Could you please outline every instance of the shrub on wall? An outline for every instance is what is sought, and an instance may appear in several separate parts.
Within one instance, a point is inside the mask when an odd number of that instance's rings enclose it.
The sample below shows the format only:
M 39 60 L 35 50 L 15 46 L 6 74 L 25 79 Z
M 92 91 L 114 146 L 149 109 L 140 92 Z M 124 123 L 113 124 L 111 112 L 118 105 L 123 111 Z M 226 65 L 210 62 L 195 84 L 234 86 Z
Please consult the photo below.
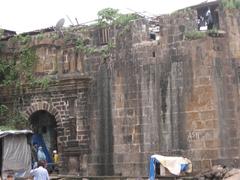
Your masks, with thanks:
M 240 0 L 220 0 L 220 2 L 223 8 L 230 9 L 240 9 Z
M 201 31 L 196 31 L 198 30 L 194 31 L 186 32 L 185 35 L 186 39 L 191 40 L 200 39 L 206 36 L 206 33 Z

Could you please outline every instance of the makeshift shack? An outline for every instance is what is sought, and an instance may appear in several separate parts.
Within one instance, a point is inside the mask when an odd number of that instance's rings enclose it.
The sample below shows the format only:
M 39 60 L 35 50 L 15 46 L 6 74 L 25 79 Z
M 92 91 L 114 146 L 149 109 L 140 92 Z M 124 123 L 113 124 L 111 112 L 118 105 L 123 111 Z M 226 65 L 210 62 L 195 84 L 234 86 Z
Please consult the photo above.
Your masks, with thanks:
M 182 172 L 191 173 L 192 171 L 192 164 L 190 160 L 184 157 L 176 157 L 168 156 L 156 155 L 152 155 L 150 159 L 150 165 L 149 176 L 150 180 L 155 180 L 156 175 L 165 176 L 173 175 L 177 176 L 181 175 Z
M 0 131 L 0 159 L 1 176 L 3 180 L 5 180 L 8 175 L 12 175 L 16 178 L 22 178 L 29 177 L 29 175 L 31 168 L 31 141 L 32 131 L 28 130 L 16 130 L 12 131 Z

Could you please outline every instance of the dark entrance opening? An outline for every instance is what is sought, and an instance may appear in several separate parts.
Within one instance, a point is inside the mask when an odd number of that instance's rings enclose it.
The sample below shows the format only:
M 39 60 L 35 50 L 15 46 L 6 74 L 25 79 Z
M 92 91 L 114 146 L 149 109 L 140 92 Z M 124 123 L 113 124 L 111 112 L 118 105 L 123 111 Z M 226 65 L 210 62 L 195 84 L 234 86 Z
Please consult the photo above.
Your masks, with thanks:
M 198 30 L 202 31 L 203 30 L 219 29 L 219 18 L 218 11 L 219 7 L 218 2 L 214 2 L 216 1 L 205 4 L 202 4 L 197 7 L 198 23 L 197 21 L 198 26 Z
M 56 120 L 54 116 L 47 111 L 43 110 L 40 110 L 35 112 L 30 116 L 29 120 L 31 124 L 33 131 L 34 135 L 36 135 L 41 138 L 39 142 L 39 138 L 38 137 L 39 144 L 37 145 L 45 146 L 49 154 L 49 157 L 52 157 L 52 154 L 53 150 L 57 150 L 57 141 Z M 45 145 L 41 144 L 42 142 L 41 143 L 42 139 Z

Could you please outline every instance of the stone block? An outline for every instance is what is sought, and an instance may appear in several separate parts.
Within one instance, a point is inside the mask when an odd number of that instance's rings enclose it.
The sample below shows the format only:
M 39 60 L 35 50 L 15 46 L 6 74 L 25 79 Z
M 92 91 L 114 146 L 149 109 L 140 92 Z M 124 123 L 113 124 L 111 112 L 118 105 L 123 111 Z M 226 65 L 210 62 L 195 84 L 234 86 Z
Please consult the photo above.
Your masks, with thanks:
M 133 140 L 132 135 L 126 135 L 124 136 L 123 137 L 123 142 L 127 144 L 132 143 Z
M 60 142 L 67 141 L 67 137 L 63 136 L 59 136 L 58 138 Z
M 207 120 L 209 121 L 205 121 L 206 128 L 211 129 L 219 128 L 218 127 L 218 125 L 216 120 Z
M 201 161 L 201 170 L 206 170 L 211 168 L 212 167 L 212 163 L 211 160 L 205 160 Z
M 210 148 L 215 148 L 215 149 L 220 147 L 221 145 L 220 141 L 217 139 L 213 140 L 206 140 L 205 143 L 205 147 L 209 149 Z
M 203 141 L 190 141 L 189 144 L 189 148 L 193 150 L 196 149 L 206 148 L 205 147 L 205 145 Z
M 194 122 L 196 123 L 196 129 L 204 129 L 208 127 L 205 126 L 205 122 L 203 121 L 198 121 Z
M 133 134 L 132 141 L 134 144 L 138 144 L 142 142 L 144 138 L 143 134 Z
M 200 120 L 199 112 L 188 112 L 190 113 L 186 113 L 186 118 L 187 120 L 196 121 Z
M 219 156 L 219 150 L 217 149 L 212 150 L 210 149 L 205 149 L 207 150 L 202 150 L 201 153 L 201 157 L 202 155 L 201 159 L 217 159 Z
M 235 159 L 231 158 L 218 158 L 220 159 L 212 160 L 212 164 L 214 165 L 218 165 L 221 164 L 226 166 L 227 167 L 235 167 L 235 168 L 239 167 L 240 163 L 240 162 L 239 158 L 233 158 Z
M 67 141 L 67 146 L 70 147 L 77 147 L 78 145 L 78 141 L 70 140 L 72 141 Z

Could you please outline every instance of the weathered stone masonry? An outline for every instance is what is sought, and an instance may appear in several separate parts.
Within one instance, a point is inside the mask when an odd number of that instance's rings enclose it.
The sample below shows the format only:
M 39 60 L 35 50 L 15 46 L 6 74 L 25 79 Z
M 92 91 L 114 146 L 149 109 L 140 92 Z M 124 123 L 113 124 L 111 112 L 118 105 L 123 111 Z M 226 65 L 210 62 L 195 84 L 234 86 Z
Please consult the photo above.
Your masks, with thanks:
M 116 44 L 116 48 L 111 51 L 111 60 L 104 60 L 100 54 L 95 53 L 88 55 L 81 53 L 70 40 L 64 42 L 64 38 L 52 39 L 50 35 L 56 32 L 46 32 L 43 40 L 38 40 L 36 35 L 32 35 L 32 46 L 36 46 L 39 59 L 39 63 L 36 70 L 37 75 L 47 75 L 55 80 L 47 90 L 37 89 L 27 89 L 18 95 L 19 108 L 25 113 L 26 117 L 39 110 L 46 110 L 54 116 L 57 123 L 58 147 L 63 163 L 62 173 L 86 175 L 130 175 L 139 176 L 148 174 L 148 164 L 149 156 L 155 153 L 166 155 L 184 155 L 193 161 L 193 166 L 195 171 L 206 169 L 215 164 L 223 163 L 230 166 L 240 167 L 239 154 L 239 132 L 240 103 L 239 78 L 240 57 L 239 28 L 240 11 L 218 9 L 219 28 L 227 33 L 220 37 L 207 36 L 196 40 L 186 40 L 185 33 L 196 29 L 197 10 L 180 11 L 171 15 L 161 16 L 154 21 L 160 28 L 158 35 L 160 40 L 149 40 L 149 26 L 153 23 L 143 19 L 132 22 L 128 28 L 121 29 L 111 28 L 109 34 Z M 73 32 L 89 41 L 89 46 L 98 45 L 99 50 L 105 46 L 100 46 L 97 31 L 91 28 L 84 34 L 76 27 Z M 7 93 L 0 97 L 1 101 L 11 104 L 13 95 Z

